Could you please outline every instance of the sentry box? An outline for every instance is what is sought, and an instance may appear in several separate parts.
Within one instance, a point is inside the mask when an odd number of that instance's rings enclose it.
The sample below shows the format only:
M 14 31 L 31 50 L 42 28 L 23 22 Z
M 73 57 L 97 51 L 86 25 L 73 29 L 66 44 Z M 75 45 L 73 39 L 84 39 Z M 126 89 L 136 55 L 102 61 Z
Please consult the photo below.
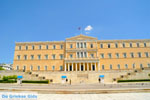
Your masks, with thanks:
M 22 80 L 23 76 L 17 76 L 17 84 L 22 84 Z

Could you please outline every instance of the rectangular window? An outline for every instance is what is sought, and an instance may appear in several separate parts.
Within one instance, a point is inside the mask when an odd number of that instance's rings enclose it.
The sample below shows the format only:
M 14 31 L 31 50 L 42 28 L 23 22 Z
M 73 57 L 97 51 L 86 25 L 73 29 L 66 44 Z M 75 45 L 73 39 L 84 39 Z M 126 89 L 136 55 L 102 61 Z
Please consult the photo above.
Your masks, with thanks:
M 102 64 L 102 70 L 106 69 L 105 68 L 104 64 L 103 66 Z
M 53 49 L 56 49 L 56 45 L 53 45 Z
M 87 52 L 84 52 L 84 57 L 87 58 Z
M 77 48 L 79 48 L 79 43 L 77 43 Z
M 117 65 L 118 69 L 120 69 L 120 64 Z
M 16 70 L 19 70 L 19 66 L 16 66 Z
M 60 54 L 60 58 L 62 61 L 63 57 L 63 54 Z
M 143 64 L 140 64 L 140 68 L 142 69 L 143 68 Z
M 100 57 L 103 58 L 104 58 L 104 54 L 100 54 Z
M 73 56 L 74 55 L 70 54 L 70 58 L 73 58 Z
M 115 47 L 118 48 L 118 43 L 115 43 Z
M 81 52 L 81 58 L 83 58 L 83 52 Z
M 55 66 L 52 66 L 52 70 L 55 70 Z
M 119 53 L 116 53 L 116 58 L 119 58 Z
M 63 49 L 63 45 L 60 45 L 60 49 Z
M 74 45 L 70 44 L 70 48 L 73 48 L 73 46 Z
M 110 69 L 112 69 L 112 65 L 110 65 Z
M 26 70 L 26 66 L 23 66 L 23 70 Z
M 81 48 L 83 48 L 83 43 L 81 43 Z
M 32 46 L 32 50 L 36 49 L 35 48 L 33 44 Z
M 125 43 L 124 44 L 123 42 L 122 47 L 125 48 Z
M 126 58 L 127 58 L 127 57 L 126 53 L 123 53 L 123 57 Z
M 52 57 L 52 59 L 55 59 L 55 54 L 53 54 Z
M 138 56 L 140 59 L 141 57 L 141 53 L 139 51 Z
M 27 55 L 24 55 L 24 60 L 27 60 Z
M 40 70 L 40 66 L 38 66 L 38 70 Z
M 128 69 L 128 64 L 125 64 L 125 68 Z
M 94 58 L 94 54 L 91 54 L 91 57 Z
M 78 59 L 80 56 L 78 51 L 77 54 Z
M 100 44 L 100 48 L 103 48 L 103 44 Z
M 93 44 L 91 44 L 90 47 L 93 48 Z
M 42 47 L 40 46 L 42 45 L 39 45 L 39 49 L 40 51 Z
M 147 45 L 148 44 L 144 43 L 144 47 L 147 47 Z
M 86 43 L 84 43 L 84 48 L 86 48 Z
M 33 70 L 33 66 L 31 64 L 30 69 L 31 70 Z
M 110 46 L 112 45 L 108 44 L 108 48 L 112 47 Z
M 134 53 L 130 53 L 132 59 L 133 57 L 134 59 Z
M 41 58 L 41 55 L 38 55 L 38 60 L 42 59 Z
M 108 58 L 110 58 L 111 60 L 112 56 L 111 53 L 108 53 Z
M 34 55 L 31 55 L 31 60 L 35 59 L 34 58 Z
M 26 50 L 28 50 L 28 46 L 26 46 Z
M 21 46 L 18 46 L 18 49 L 21 50 Z
M 17 55 L 17 60 L 20 60 L 20 55 Z
M 139 46 L 140 48 L 140 44 L 138 43 L 136 43 L 138 48 Z
M 149 55 L 148 52 L 145 52 L 145 55 L 148 59 Z
M 48 55 L 45 55 L 45 59 L 47 60 L 48 59 Z
M 63 71 L 63 66 L 60 66 L 60 71 Z
M 46 49 L 48 50 L 49 49 L 49 45 L 46 45 Z
M 132 43 L 130 43 L 130 48 L 132 48 Z
M 148 63 L 148 67 L 150 68 L 150 63 Z
M 45 68 L 46 72 L 48 68 L 47 67 L 46 65 Z
M 135 69 L 135 64 L 136 63 L 132 64 L 132 68 Z

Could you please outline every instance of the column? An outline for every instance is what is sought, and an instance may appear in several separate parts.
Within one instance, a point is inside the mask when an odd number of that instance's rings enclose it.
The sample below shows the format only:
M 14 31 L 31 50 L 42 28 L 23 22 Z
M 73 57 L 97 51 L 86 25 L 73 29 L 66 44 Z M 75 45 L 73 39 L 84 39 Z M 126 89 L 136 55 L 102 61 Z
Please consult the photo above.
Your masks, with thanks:
M 83 71 L 85 71 L 85 62 L 83 65 Z
M 98 62 L 98 71 L 100 71 L 100 62 Z
M 70 71 L 70 67 L 68 62 L 68 71 Z
M 72 71 L 74 71 L 73 67 L 74 69 L 73 64 L 72 62 L 72 64 Z
M 79 66 L 80 72 L 81 70 L 81 64 L 80 62 Z
M 89 63 L 87 63 L 87 71 L 89 71 Z
M 96 61 L 95 63 L 95 71 L 96 69 Z
M 66 62 L 65 65 L 65 69 L 64 69 L 66 72 Z
M 78 71 L 77 68 L 77 62 L 76 65 L 76 71 Z
M 83 53 L 83 59 L 85 56 L 83 51 Z
M 91 64 L 91 71 L 93 71 L 92 62 Z

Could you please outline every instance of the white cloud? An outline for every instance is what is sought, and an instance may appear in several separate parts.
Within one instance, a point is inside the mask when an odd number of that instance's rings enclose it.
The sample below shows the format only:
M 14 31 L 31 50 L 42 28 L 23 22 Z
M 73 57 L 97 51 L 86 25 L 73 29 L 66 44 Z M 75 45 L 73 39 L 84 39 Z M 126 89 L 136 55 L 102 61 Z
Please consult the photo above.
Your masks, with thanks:
M 85 31 L 90 31 L 94 28 L 90 25 L 88 25 L 85 29 Z

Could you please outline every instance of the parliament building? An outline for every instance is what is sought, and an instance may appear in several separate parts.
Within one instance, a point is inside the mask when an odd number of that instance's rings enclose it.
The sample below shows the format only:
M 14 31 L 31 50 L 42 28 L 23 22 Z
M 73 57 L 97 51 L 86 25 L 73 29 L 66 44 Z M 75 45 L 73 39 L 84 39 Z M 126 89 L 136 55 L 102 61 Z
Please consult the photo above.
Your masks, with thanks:
M 15 48 L 13 67 L 14 70 L 20 70 L 37 72 L 42 73 L 54 73 L 59 74 L 61 75 L 57 77 L 63 78 L 67 77 L 76 77 L 75 80 L 78 77 L 82 78 L 83 77 L 85 78 L 90 77 L 90 73 L 93 73 L 91 77 L 95 77 L 95 76 L 97 72 L 97 77 L 99 77 L 99 75 L 104 75 L 106 71 L 107 72 L 114 71 L 119 71 L 128 70 L 139 69 L 143 68 L 150 67 L 150 39 L 127 40 L 98 40 L 98 38 L 87 36 L 80 34 L 80 35 L 69 38 L 68 39 L 67 37 L 65 41 L 57 41 L 35 42 L 17 42 Z M 100 74 L 100 72 L 103 72 L 103 74 Z M 76 76 L 73 76 L 73 74 L 76 74 Z M 48 76 L 46 77 L 53 78 L 49 76 Z M 83 72 L 84 74 L 81 73 Z

